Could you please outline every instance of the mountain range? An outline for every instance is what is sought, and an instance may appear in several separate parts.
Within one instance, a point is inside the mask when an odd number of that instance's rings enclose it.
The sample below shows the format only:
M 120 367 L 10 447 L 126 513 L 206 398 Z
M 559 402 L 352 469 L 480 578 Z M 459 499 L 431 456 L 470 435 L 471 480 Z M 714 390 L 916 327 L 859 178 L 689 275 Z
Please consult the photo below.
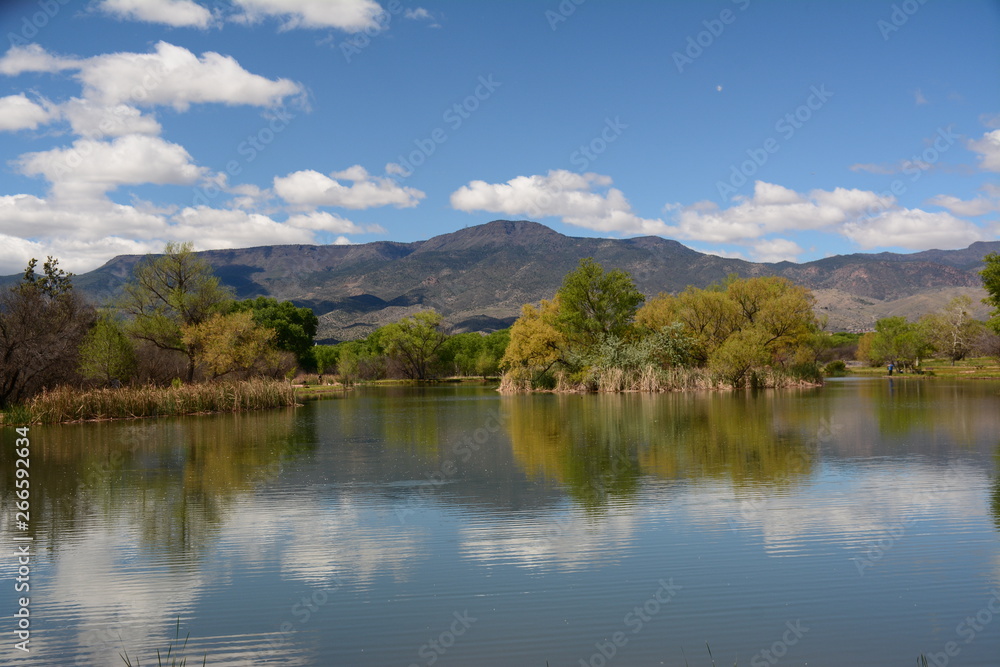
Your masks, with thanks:
M 287 245 L 205 251 L 198 253 L 241 298 L 269 296 L 312 308 L 320 320 L 319 340 L 328 342 L 362 337 L 375 328 L 429 307 L 441 313 L 456 331 L 488 331 L 507 326 L 516 318 L 522 305 L 552 297 L 566 273 L 576 267 L 581 258 L 592 257 L 608 269 L 619 268 L 630 272 L 638 288 L 647 295 L 679 291 L 690 285 L 704 287 L 734 274 L 744 277 L 778 275 L 811 288 L 817 299 L 817 313 L 826 318 L 828 330 L 869 330 L 877 318 L 892 315 L 915 316 L 941 308 L 956 294 L 972 296 L 977 316 L 984 317 L 987 309 L 979 301 L 985 294 L 977 272 L 986 253 L 1000 252 L 1000 241 L 978 242 L 962 250 L 931 250 L 909 254 L 888 253 L 839 255 L 804 263 L 759 263 L 701 253 L 672 240 L 652 236 L 622 239 L 569 237 L 536 222 L 498 220 L 412 243 L 382 241 L 353 245 Z M 75 284 L 98 303 L 115 296 L 141 255 L 117 256 L 98 269 L 75 277 Z

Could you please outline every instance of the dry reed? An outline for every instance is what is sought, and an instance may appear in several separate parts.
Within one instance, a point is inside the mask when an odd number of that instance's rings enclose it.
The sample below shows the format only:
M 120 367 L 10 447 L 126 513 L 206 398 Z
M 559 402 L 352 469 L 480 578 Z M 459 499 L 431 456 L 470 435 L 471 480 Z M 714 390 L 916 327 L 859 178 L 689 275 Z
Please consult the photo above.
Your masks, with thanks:
M 37 395 L 25 406 L 29 422 L 42 424 L 98 420 L 126 419 L 222 412 L 235 412 L 295 405 L 294 390 L 288 383 L 276 380 L 247 380 L 238 382 L 192 384 L 175 387 L 142 386 L 105 389 L 82 390 L 70 387 L 60 387 Z

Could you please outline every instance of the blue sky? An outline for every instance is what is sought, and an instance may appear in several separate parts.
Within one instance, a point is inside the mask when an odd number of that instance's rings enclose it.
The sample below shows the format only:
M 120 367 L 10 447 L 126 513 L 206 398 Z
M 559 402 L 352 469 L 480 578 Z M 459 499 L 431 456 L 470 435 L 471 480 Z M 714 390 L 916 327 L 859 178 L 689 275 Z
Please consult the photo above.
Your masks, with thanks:
M 0 273 L 18 273 L 31 257 L 56 256 L 69 271 L 86 272 L 118 254 L 159 251 L 167 241 L 193 241 L 198 249 L 292 243 L 357 243 L 376 240 L 414 241 L 500 218 L 538 220 L 567 235 L 625 237 L 656 233 L 699 250 L 761 261 L 806 261 L 838 253 L 966 247 L 971 241 L 1000 239 L 1000 3 L 968 0 L 797 2 L 746 0 L 643 2 L 620 0 L 505 1 L 359 0 L 29 0 L 0 7 L 0 184 Z

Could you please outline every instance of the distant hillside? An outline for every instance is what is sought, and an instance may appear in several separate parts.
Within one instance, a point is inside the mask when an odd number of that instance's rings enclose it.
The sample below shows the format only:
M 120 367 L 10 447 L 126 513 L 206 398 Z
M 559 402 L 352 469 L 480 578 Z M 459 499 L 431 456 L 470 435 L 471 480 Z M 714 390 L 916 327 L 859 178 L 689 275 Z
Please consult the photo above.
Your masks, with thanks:
M 607 239 L 569 237 L 535 222 L 500 220 L 412 243 L 377 242 L 345 246 L 288 245 L 199 252 L 240 298 L 267 295 L 312 307 L 321 320 L 319 339 L 336 340 L 359 338 L 379 326 L 416 311 L 433 307 L 459 330 L 491 330 L 511 324 L 523 304 L 553 296 L 565 273 L 574 268 L 580 258 L 591 256 L 606 267 L 628 270 L 643 293 L 676 292 L 690 284 L 703 287 L 734 273 L 743 276 L 781 275 L 815 290 L 818 313 L 827 316 L 830 329 L 866 329 L 876 318 L 892 314 L 915 316 L 941 307 L 955 294 L 970 294 L 977 304 L 984 294 L 977 272 L 985 253 L 1000 251 L 1000 242 L 976 243 L 964 250 L 933 250 L 911 254 L 850 254 L 804 263 L 756 263 L 700 253 L 671 240 L 655 237 Z M 99 302 L 118 292 L 139 256 L 118 256 L 96 270 L 76 277 L 76 284 Z

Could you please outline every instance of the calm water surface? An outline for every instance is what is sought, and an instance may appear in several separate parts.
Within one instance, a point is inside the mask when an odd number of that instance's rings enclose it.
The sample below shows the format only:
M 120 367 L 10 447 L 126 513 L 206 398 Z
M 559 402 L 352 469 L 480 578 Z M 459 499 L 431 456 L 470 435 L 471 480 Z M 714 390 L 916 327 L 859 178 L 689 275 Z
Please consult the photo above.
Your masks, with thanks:
M 178 617 L 192 666 L 208 654 L 208 665 L 562 665 L 711 665 L 705 642 L 722 665 L 913 665 L 921 650 L 953 665 L 1000 666 L 1000 384 L 922 380 L 836 380 L 817 390 L 640 396 L 500 396 L 486 387 L 361 388 L 348 397 L 269 413 L 31 429 L 32 532 L 36 554 L 31 573 L 31 654 L 13 651 L 13 430 L 4 431 L 0 503 L 3 581 L 0 664 L 121 666 L 122 647 L 148 665 L 170 644 Z

